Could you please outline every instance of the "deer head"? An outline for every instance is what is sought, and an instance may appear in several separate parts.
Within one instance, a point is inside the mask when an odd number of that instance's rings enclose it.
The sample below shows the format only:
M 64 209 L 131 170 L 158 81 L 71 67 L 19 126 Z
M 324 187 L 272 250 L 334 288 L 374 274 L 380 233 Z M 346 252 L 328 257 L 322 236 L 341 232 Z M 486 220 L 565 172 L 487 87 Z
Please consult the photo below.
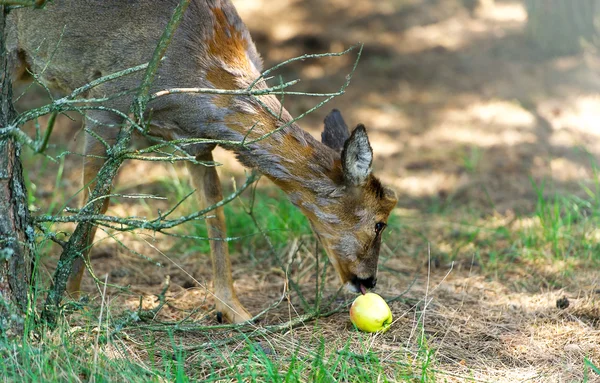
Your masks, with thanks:
M 376 282 L 378 260 L 382 234 L 387 224 L 388 216 L 397 203 L 397 198 L 393 191 L 385 187 L 381 183 L 372 173 L 373 152 L 364 126 L 360 124 L 350 133 L 339 111 L 334 109 L 324 120 L 324 130 L 322 134 L 322 143 L 340 153 L 341 173 L 332 180 L 336 185 L 333 192 L 326 196 L 321 196 L 321 203 L 317 202 L 320 208 L 321 216 L 311 220 L 311 215 L 307 215 L 315 232 L 323 245 L 342 282 L 351 292 L 358 292 L 375 286 Z

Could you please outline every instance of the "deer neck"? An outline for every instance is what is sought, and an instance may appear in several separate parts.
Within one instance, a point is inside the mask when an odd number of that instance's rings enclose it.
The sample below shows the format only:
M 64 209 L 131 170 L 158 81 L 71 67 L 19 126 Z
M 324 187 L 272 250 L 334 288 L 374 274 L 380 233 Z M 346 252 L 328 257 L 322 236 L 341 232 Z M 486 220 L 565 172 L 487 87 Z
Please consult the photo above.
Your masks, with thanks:
M 292 203 L 299 207 L 312 222 L 335 223 L 339 218 L 327 215 L 325 206 L 331 203 L 338 194 L 343 183 L 343 175 L 339 153 L 318 141 L 292 121 L 290 114 L 282 107 L 277 98 L 271 95 L 261 96 L 257 99 L 249 97 L 239 97 L 219 95 L 214 97 L 213 105 L 224 109 L 224 118 L 216 138 L 246 143 L 224 146 L 235 152 L 241 163 L 250 168 L 258 170 L 288 195 Z M 265 88 L 266 84 L 259 84 L 259 88 Z
M 244 165 L 258 170 L 289 195 L 292 201 L 297 204 L 301 201 L 311 201 L 334 193 L 342 178 L 342 170 L 339 154 L 315 139 L 295 123 L 289 123 L 293 119 L 286 110 L 281 108 L 278 101 L 272 96 L 262 97 L 261 101 L 269 110 L 277 112 L 281 111 L 280 116 L 276 117 L 263 107 L 251 102 L 245 104 L 241 103 L 226 117 L 226 128 L 234 132 L 236 136 L 243 136 L 242 140 L 252 143 L 244 145 L 233 145 L 231 149 L 235 151 L 239 159 Z

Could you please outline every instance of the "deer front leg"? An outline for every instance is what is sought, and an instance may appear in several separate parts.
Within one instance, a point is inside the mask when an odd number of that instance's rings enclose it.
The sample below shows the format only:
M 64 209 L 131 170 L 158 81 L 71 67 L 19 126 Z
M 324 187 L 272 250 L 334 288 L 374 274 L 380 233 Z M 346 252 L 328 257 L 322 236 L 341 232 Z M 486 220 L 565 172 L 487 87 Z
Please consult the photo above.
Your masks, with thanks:
M 82 208 L 88 201 L 89 192 L 95 188 L 97 175 L 104 163 L 107 149 L 103 143 L 89 134 L 86 134 L 86 141 L 84 149 L 82 186 L 81 203 Z M 82 256 L 75 259 L 72 265 L 71 274 L 67 283 L 67 293 L 74 299 L 78 299 L 81 292 L 80 286 L 85 269 L 84 257 L 89 264 L 89 255 L 93 242 L 97 227 L 93 226 L 85 239 L 86 245 Z M 114 145 L 118 131 L 117 127 L 111 127 L 96 125 L 92 126 L 87 126 L 91 129 L 109 145 Z M 109 198 L 105 198 L 99 214 L 103 214 L 107 211 L 109 204 Z M 103 116 L 94 114 L 94 119 L 99 122 Z M 105 118 L 108 123 L 109 118 Z M 118 122 L 113 123 L 118 124 Z
M 215 217 L 206 219 L 208 236 L 215 239 L 210 241 L 211 255 L 213 271 L 214 291 L 217 312 L 221 312 L 227 320 L 233 323 L 240 323 L 252 319 L 251 315 L 240 303 L 234 290 L 227 242 L 225 240 L 226 236 L 226 225 L 223 207 L 219 207 L 208 214 Z M 223 199 L 220 181 L 215 167 L 199 165 L 188 163 L 188 167 L 201 209 L 207 208 Z M 197 161 L 213 161 L 212 153 L 197 156 Z

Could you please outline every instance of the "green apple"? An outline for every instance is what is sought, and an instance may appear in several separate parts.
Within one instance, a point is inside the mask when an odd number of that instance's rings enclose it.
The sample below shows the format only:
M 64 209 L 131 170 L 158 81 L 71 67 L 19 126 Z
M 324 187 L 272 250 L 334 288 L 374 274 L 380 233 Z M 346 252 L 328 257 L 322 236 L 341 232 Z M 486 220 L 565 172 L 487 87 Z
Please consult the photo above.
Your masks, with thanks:
M 375 293 L 367 293 L 360 296 L 355 299 L 350 309 L 350 318 L 355 327 L 364 332 L 384 332 L 388 330 L 391 325 L 393 319 L 391 310 L 383 298 Z

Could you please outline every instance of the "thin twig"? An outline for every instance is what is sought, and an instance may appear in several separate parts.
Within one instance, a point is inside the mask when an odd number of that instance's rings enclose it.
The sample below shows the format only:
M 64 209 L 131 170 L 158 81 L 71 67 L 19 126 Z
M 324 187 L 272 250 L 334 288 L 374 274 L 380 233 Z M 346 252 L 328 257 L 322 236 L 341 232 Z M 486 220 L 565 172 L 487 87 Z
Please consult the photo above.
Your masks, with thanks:
M 169 95 L 187 93 L 204 94 L 225 95 L 248 96 L 256 96 L 272 94 L 287 94 L 310 95 L 302 92 L 287 92 L 281 90 L 296 84 L 301 80 L 293 80 L 283 84 L 263 89 L 259 89 L 253 90 L 249 88 L 237 90 L 232 90 L 209 88 L 172 88 L 159 91 L 151 95 L 149 101 Z M 321 96 L 321 94 L 313 94 L 316 96 Z
M 115 223 L 127 226 L 127 230 L 136 229 L 144 229 L 158 231 L 169 229 L 189 221 L 206 218 L 205 215 L 213 210 L 230 202 L 236 198 L 246 190 L 254 182 L 257 177 L 257 173 L 251 173 L 244 184 L 238 189 L 222 200 L 206 208 L 188 215 L 175 219 L 163 219 L 167 216 L 160 216 L 151 220 L 123 218 L 100 214 L 84 214 L 84 209 L 79 210 L 79 214 L 71 216 L 62 216 L 46 215 L 34 217 L 33 221 L 37 223 L 48 222 L 88 222 L 92 223 L 97 222 L 108 222 Z M 107 198 L 111 195 L 97 197 L 98 199 Z
M 108 278 L 108 274 L 106 274 L 105 279 L 103 291 L 101 293 L 102 298 L 100 312 L 98 322 L 98 330 L 95 338 L 94 347 L 94 354 L 92 366 L 92 373 L 90 376 L 90 382 L 94 382 L 95 380 L 98 359 L 99 351 L 99 340 L 102 324 L 104 309 L 105 305 L 106 289 Z

